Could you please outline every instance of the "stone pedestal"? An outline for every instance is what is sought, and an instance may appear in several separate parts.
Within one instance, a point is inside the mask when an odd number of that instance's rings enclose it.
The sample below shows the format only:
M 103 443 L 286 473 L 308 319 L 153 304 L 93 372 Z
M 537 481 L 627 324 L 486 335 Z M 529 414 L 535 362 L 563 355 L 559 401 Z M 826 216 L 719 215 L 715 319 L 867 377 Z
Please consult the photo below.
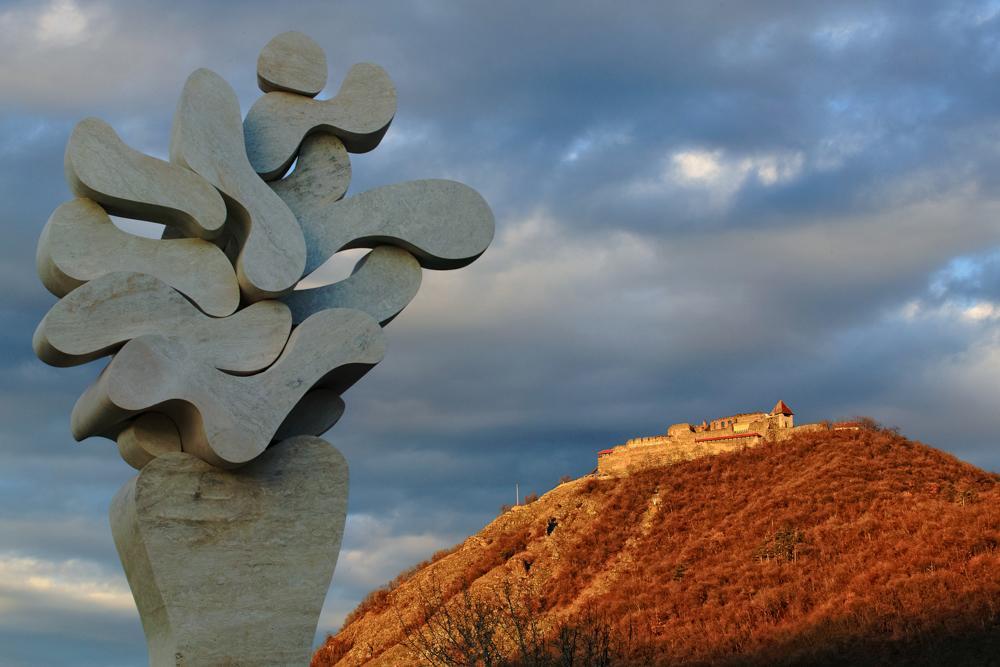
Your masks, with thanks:
M 345 459 L 335 448 L 317 437 L 298 436 L 276 444 L 251 463 L 237 470 L 222 470 L 184 453 L 168 453 L 152 461 L 117 493 L 109 512 L 114 539 L 142 620 L 152 667 L 307 665 L 321 608 L 336 564 L 346 518 L 348 475 Z

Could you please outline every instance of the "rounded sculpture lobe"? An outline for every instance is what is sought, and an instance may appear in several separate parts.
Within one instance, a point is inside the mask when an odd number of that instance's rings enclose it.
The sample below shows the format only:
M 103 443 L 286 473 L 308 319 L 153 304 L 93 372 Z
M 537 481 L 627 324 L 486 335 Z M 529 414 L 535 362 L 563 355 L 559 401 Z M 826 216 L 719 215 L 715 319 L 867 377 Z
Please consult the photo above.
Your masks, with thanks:
M 257 78 L 259 88 L 264 92 L 281 91 L 314 97 L 326 86 L 327 74 L 327 63 L 325 54 L 320 46 L 305 34 L 295 31 L 289 31 L 276 36 L 267 43 L 260 53 L 257 64 Z

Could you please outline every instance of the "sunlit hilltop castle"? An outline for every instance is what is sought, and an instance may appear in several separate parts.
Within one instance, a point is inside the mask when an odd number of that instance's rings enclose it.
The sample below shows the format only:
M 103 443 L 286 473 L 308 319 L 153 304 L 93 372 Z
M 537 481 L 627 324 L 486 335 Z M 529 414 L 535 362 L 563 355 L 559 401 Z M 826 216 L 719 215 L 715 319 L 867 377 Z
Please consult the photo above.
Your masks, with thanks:
M 618 476 L 646 468 L 657 467 L 681 461 L 757 445 L 766 441 L 777 441 L 786 438 L 794 431 L 819 429 L 820 425 L 812 424 L 798 427 L 794 427 L 794 413 L 784 401 L 780 400 L 769 413 L 762 412 L 742 413 L 702 422 L 696 425 L 681 423 L 671 425 L 667 430 L 666 434 L 633 438 L 621 445 L 598 452 L 598 476 Z

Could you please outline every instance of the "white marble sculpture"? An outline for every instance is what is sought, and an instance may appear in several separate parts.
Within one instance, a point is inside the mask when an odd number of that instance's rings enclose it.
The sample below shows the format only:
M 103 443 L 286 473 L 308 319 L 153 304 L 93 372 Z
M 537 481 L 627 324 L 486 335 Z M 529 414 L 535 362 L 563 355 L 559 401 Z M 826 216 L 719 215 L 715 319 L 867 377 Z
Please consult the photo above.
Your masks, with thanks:
M 52 214 L 42 232 L 37 249 L 37 269 L 43 284 L 55 295 L 61 297 L 89 281 L 111 272 L 124 271 L 142 272 L 156 277 L 188 297 L 206 314 L 219 317 L 231 315 L 239 305 L 240 293 L 235 271 L 223 251 L 211 242 L 196 238 L 178 238 L 166 240 L 155 240 L 127 233 L 119 229 L 100 205 L 89 199 L 75 199 L 61 205 Z
M 351 177 L 350 154 L 376 149 L 396 112 L 396 91 L 384 70 L 368 63 L 351 67 L 334 98 L 314 99 L 327 84 L 327 59 L 318 44 L 299 32 L 275 36 L 260 52 L 256 76 L 263 94 L 242 121 L 236 93 L 220 76 L 204 68 L 193 72 L 184 85 L 174 118 L 168 163 L 128 147 L 110 126 L 95 117 L 80 122 L 71 134 L 65 157 L 66 176 L 75 199 L 58 206 L 41 233 L 36 261 L 43 285 L 60 298 L 34 332 L 33 346 L 40 359 L 54 366 L 79 365 L 108 355 L 112 359 L 75 405 L 70 425 L 77 440 L 98 435 L 115 441 L 122 459 L 140 472 L 114 499 L 111 515 L 114 536 L 146 633 L 151 665 L 305 665 L 324 595 L 334 569 L 346 512 L 348 467 L 338 451 L 318 438 L 344 414 L 343 393 L 384 357 L 384 327 L 406 307 L 420 287 L 422 269 L 455 269 L 474 261 L 492 241 L 494 223 L 489 207 L 473 189 L 452 181 L 430 180 L 401 183 L 346 197 Z M 348 248 L 370 248 L 348 279 L 326 286 L 299 282 L 336 253 Z M 162 239 L 139 237 L 119 229 L 111 215 L 164 224 Z
M 133 150 L 122 142 L 111 126 L 96 118 L 89 118 L 77 124 L 69 140 L 65 155 L 65 170 L 71 189 L 77 196 L 94 200 L 110 214 L 143 219 L 177 227 L 183 236 L 213 239 L 221 234 L 226 218 L 226 206 L 220 194 L 207 181 L 186 169 Z
M 396 91 L 386 72 L 378 65 L 362 63 L 351 67 L 334 99 L 322 101 L 284 91 L 268 92 L 253 105 L 244 122 L 247 154 L 254 169 L 266 180 L 272 180 L 282 175 L 295 159 L 302 141 L 307 135 L 317 131 L 329 132 L 341 139 L 348 151 L 358 153 L 370 151 L 378 145 L 396 113 Z
M 293 324 L 289 307 L 274 299 L 257 302 L 227 317 L 210 317 L 202 312 L 179 292 L 149 273 L 112 272 L 90 281 L 70 292 L 49 311 L 37 328 L 33 341 L 34 350 L 40 359 L 54 366 L 78 365 L 109 354 L 130 340 L 146 334 L 182 339 L 186 349 L 215 368 L 237 374 L 248 374 L 265 369 L 275 361 L 286 345 Z M 330 285 L 301 292 L 307 294 L 335 287 Z

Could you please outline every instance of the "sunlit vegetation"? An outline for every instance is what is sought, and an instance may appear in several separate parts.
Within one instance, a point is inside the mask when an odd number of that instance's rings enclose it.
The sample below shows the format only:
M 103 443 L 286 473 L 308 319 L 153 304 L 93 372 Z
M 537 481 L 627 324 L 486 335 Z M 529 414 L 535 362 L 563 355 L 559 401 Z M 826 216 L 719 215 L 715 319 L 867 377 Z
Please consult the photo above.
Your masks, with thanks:
M 701 459 L 614 480 L 585 479 L 563 485 L 519 511 L 505 514 L 458 550 L 410 572 L 359 607 L 314 658 L 313 666 L 362 663 L 354 648 L 367 640 L 366 660 L 395 647 L 393 655 L 408 655 L 415 664 L 488 664 L 475 650 L 445 655 L 439 651 L 441 613 L 451 614 L 452 629 L 466 621 L 495 638 L 490 665 L 591 664 L 578 657 L 567 660 L 565 641 L 604 642 L 605 664 L 664 664 L 984 664 L 1000 655 L 1000 477 L 866 421 L 862 429 L 803 434 L 789 441 Z M 518 626 L 535 628 L 530 655 L 524 654 L 516 638 Z M 519 607 L 503 597 L 514 584 Z

